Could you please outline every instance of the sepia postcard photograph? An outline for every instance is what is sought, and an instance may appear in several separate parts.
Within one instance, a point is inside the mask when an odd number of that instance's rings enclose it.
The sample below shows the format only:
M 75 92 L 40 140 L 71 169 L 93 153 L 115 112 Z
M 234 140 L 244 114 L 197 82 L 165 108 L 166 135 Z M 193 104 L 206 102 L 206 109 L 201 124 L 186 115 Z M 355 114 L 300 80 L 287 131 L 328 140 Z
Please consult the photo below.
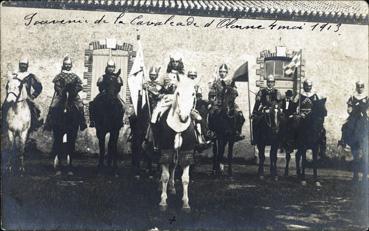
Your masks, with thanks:
M 6 230 L 296 230 L 369 230 L 368 150 L 369 130 L 368 3 L 364 1 L 301 1 L 195 0 L 54 0 L 24 1 L 1 1 L 0 12 L 1 106 L 1 229 Z

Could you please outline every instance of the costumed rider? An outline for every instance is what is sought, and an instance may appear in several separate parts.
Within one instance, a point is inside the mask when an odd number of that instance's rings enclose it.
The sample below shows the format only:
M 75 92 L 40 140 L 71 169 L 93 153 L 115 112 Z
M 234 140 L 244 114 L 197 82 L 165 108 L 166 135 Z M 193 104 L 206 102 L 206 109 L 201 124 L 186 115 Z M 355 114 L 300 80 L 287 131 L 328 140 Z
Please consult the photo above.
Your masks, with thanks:
M 365 87 L 363 81 L 356 81 L 356 92 L 348 99 L 347 104 L 347 111 L 349 115 L 346 121 L 342 127 L 342 137 L 340 141 L 338 141 L 338 145 L 344 147 L 349 144 L 354 159 L 353 162 L 353 181 L 355 182 L 359 180 L 358 170 L 360 167 L 360 155 L 363 155 L 365 151 L 364 147 L 365 143 L 365 139 L 368 140 L 369 130 L 369 119 L 368 115 L 369 105 L 369 99 L 365 92 Z M 366 179 L 367 174 L 364 173 L 362 179 Z
M 200 113 L 196 108 L 197 108 L 198 104 L 202 102 L 201 97 L 202 97 L 201 88 L 196 83 L 195 87 L 196 97 L 196 107 L 191 111 L 191 115 L 192 119 L 195 123 L 195 129 L 197 134 L 196 135 L 198 143 L 200 146 L 200 148 L 206 148 L 211 142 L 211 140 L 206 140 L 204 135 L 202 131 L 204 126 L 203 125 L 204 120 Z M 195 70 L 191 70 L 189 71 L 188 72 L 187 77 L 193 80 L 197 79 L 197 73 Z
M 209 120 L 214 122 L 209 123 L 210 129 L 213 130 L 212 127 L 215 127 L 212 124 L 215 122 L 213 118 L 217 117 L 216 116 L 221 110 L 223 99 L 223 89 L 225 85 L 232 85 L 232 79 L 227 79 L 227 77 L 229 70 L 228 66 L 226 64 L 222 64 L 219 68 L 218 78 L 215 79 L 210 85 L 208 96 L 209 104 L 210 102 Z M 235 142 L 240 141 L 246 137 L 242 134 L 242 127 L 245 120 L 242 112 L 237 104 L 235 103 L 234 107 L 236 118 L 236 129 Z M 238 97 L 238 93 L 235 84 L 233 87 Z
M 31 114 L 31 125 L 29 131 L 30 132 L 36 131 L 39 127 L 41 127 L 43 123 L 43 119 L 40 118 L 40 112 L 39 106 L 35 104 L 33 100 L 37 98 L 41 93 L 43 88 L 41 83 L 36 76 L 32 73 L 28 72 L 29 62 L 28 57 L 22 56 L 19 61 L 18 69 L 19 68 L 18 72 L 12 73 L 13 78 L 16 78 L 20 80 L 23 87 L 25 87 L 27 94 L 27 98 L 26 100 L 29 106 Z M 7 123 L 6 125 L 7 117 L 6 119 L 7 114 L 10 104 L 5 100 L 2 107 L 2 121 L 3 129 L 7 129 Z M 8 89 L 8 85 L 6 85 L 6 89 Z
M 147 90 L 148 98 L 149 109 L 152 114 L 152 110 L 156 107 L 158 103 L 163 97 L 164 96 L 162 82 L 161 84 L 158 80 L 159 74 L 161 68 L 159 67 L 160 68 L 151 67 L 149 71 L 149 80 L 143 83 L 143 89 Z M 153 127 L 154 126 L 149 126 L 148 130 L 145 137 L 145 140 L 153 144 L 154 151 L 158 151 L 157 142 L 158 142 L 156 137 L 154 136 L 154 132 L 152 131 Z
M 313 83 L 311 80 L 307 79 L 303 82 L 303 90 L 300 94 L 296 95 L 293 101 L 295 104 L 296 110 L 296 114 L 300 115 L 301 119 L 308 122 L 311 118 L 311 113 L 315 104 L 321 99 L 323 99 L 323 97 L 319 96 L 317 92 L 313 91 Z M 322 139 L 321 142 L 321 156 L 325 156 L 326 144 L 326 131 L 324 127 L 323 128 L 322 126 L 321 134 Z M 316 119 L 320 119 L 323 127 L 324 118 L 326 115 L 326 111 L 325 114 L 318 118 Z M 310 142 L 308 141 L 314 137 L 306 137 L 303 139 L 307 142 Z
M 79 126 L 81 131 L 87 128 L 86 122 L 84 114 L 84 106 L 82 100 L 78 94 L 83 88 L 81 79 L 77 75 L 71 71 L 72 67 L 72 61 L 70 57 L 66 56 L 63 60 L 62 69 L 60 73 L 56 75 L 53 81 L 55 91 L 53 99 L 51 103 L 49 111 L 44 129 L 50 131 L 52 128 L 52 124 L 55 122 L 53 116 L 53 111 L 59 104 L 66 95 L 67 92 L 69 95 L 68 100 L 71 100 L 72 103 L 79 112 Z
M 281 110 L 281 104 L 282 98 L 280 93 L 278 89 L 275 88 L 275 79 L 273 75 L 269 75 L 267 78 L 267 86 L 259 91 L 256 96 L 255 103 L 252 114 L 251 118 L 254 120 L 253 123 L 253 138 L 254 136 L 253 144 L 256 144 L 261 131 L 258 129 L 259 123 L 261 120 L 262 116 L 266 113 L 270 113 L 270 110 L 274 110 L 277 109 Z
M 112 96 L 111 100 L 114 100 L 117 106 L 112 113 L 116 113 L 116 115 L 121 115 L 122 117 L 118 126 L 123 127 L 123 118 L 125 106 L 123 100 L 120 98 L 119 93 L 123 85 L 123 81 L 120 75 L 121 69 L 115 74 L 116 65 L 113 59 L 109 59 L 106 66 L 105 70 L 105 74 L 98 79 L 97 84 L 99 90 L 99 94 L 95 97 L 93 101 L 90 102 L 90 127 L 95 127 L 96 123 L 97 104 L 102 100 L 104 95 Z

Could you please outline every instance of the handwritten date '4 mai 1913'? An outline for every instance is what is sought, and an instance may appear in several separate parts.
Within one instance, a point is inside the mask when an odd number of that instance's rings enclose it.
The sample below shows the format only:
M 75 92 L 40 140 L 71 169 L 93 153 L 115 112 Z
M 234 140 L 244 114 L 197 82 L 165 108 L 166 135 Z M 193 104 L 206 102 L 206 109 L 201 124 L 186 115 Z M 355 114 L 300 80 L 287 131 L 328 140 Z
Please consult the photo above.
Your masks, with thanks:
M 104 14 L 100 17 L 94 20 L 88 20 L 84 17 L 80 18 L 60 18 L 62 19 L 49 18 L 45 19 L 43 16 L 41 20 L 37 11 L 36 13 L 29 14 L 24 17 L 25 22 L 24 26 L 52 25 L 59 24 L 63 25 L 70 24 L 107 24 L 124 25 L 154 27 L 160 27 L 164 26 L 175 27 L 213 28 L 220 29 L 243 30 L 251 30 L 255 31 L 260 30 L 287 31 L 297 31 L 308 30 L 320 32 L 328 31 L 337 32 L 341 29 L 341 23 L 331 23 L 321 22 L 310 24 L 304 22 L 291 24 L 287 22 L 275 20 L 270 23 L 258 21 L 250 21 L 246 23 L 238 18 L 221 18 L 217 19 L 213 18 L 209 18 L 209 20 L 198 20 L 198 18 L 193 16 L 183 17 L 179 17 L 174 14 L 160 20 L 151 18 L 146 15 L 140 15 L 129 18 L 125 12 L 120 13 L 118 16 L 111 18 Z

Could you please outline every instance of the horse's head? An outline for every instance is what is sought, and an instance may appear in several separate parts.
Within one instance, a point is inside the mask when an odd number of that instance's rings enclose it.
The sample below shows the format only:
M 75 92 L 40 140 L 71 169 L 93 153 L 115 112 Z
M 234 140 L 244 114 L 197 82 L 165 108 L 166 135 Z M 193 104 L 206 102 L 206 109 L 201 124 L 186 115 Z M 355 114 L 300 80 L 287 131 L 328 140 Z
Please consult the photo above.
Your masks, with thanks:
M 190 118 L 190 114 L 193 108 L 195 107 L 196 103 L 196 93 L 195 86 L 197 82 L 197 81 L 188 78 L 184 75 L 178 74 L 177 77 L 178 82 L 177 83 L 177 87 L 175 93 L 175 99 L 173 102 L 173 107 L 178 114 L 179 116 L 180 121 L 184 123 Z
M 22 80 L 18 79 L 15 75 L 11 75 L 13 76 L 10 76 L 7 85 L 7 94 L 6 101 L 9 103 L 14 103 L 25 100 L 27 97 L 27 93 L 25 92 L 25 88 L 23 88 Z
M 223 81 L 222 82 L 223 87 L 222 98 L 222 105 L 223 109 L 225 109 L 229 116 L 234 114 L 235 103 L 235 100 L 238 95 L 238 93 L 236 89 L 235 88 L 235 83 L 233 80 L 231 83 L 227 83 Z
M 283 114 L 280 107 L 278 103 L 274 103 L 269 107 L 264 109 L 264 118 L 267 125 L 269 127 L 274 131 L 277 133 L 278 133 L 280 127 L 280 123 L 283 118 Z

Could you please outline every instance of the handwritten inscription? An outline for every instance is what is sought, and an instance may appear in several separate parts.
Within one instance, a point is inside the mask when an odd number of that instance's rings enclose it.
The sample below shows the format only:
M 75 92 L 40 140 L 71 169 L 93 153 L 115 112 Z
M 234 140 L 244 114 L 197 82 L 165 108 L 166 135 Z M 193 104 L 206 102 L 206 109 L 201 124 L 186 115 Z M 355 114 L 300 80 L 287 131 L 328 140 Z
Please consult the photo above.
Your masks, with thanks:
M 245 31 L 243 30 L 254 31 L 266 30 L 275 31 L 312 31 L 317 32 L 330 31 L 335 33 L 339 31 L 342 25 L 341 23 L 320 23 L 308 24 L 304 22 L 295 22 L 291 23 L 285 22 L 281 22 L 277 20 L 269 22 L 261 21 L 257 21 L 253 24 L 247 24 L 242 20 L 238 18 L 210 18 L 209 20 L 199 19 L 193 16 L 181 16 L 171 15 L 164 19 L 151 18 L 151 15 L 128 15 L 124 12 L 117 14 L 119 15 L 110 14 L 108 15 L 104 14 L 93 20 L 82 17 L 80 18 L 47 18 L 43 17 L 37 12 L 24 16 L 24 24 L 26 27 L 35 26 L 69 25 L 76 24 L 97 24 L 101 25 L 108 24 L 113 24 L 119 26 L 151 27 L 180 27 L 203 28 L 207 28 Z

